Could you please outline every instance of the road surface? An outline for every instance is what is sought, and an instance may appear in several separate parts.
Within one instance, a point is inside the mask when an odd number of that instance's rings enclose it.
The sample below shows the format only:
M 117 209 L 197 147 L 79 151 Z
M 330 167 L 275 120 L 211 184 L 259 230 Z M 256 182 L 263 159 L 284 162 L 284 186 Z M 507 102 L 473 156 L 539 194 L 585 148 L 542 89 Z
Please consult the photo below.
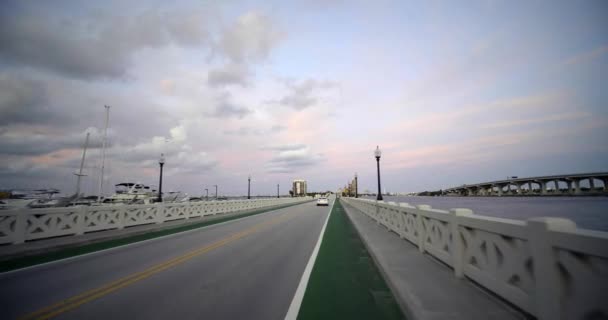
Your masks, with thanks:
M 331 207 L 317 207 L 314 202 L 302 204 L 166 237 L 116 248 L 90 255 L 16 271 L 0 274 L 0 309 L 4 319 L 20 318 L 99 319 L 284 319 L 303 272 Z

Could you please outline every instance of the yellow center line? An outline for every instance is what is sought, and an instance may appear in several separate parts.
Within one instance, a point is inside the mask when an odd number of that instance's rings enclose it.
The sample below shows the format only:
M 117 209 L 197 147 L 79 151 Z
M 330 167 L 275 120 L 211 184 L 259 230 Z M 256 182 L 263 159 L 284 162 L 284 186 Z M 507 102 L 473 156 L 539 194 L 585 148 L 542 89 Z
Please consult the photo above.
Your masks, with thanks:
M 20 319 L 48 319 L 76 308 L 81 305 L 94 300 L 144 279 L 185 262 L 197 256 L 201 255 L 235 241 L 254 233 L 265 227 L 277 224 L 291 216 L 292 215 L 283 215 L 272 219 L 268 221 L 260 223 L 240 232 L 231 235 L 225 238 L 203 247 L 196 249 L 185 254 L 160 263 L 147 269 L 116 280 L 110 283 L 66 299 L 26 315 Z

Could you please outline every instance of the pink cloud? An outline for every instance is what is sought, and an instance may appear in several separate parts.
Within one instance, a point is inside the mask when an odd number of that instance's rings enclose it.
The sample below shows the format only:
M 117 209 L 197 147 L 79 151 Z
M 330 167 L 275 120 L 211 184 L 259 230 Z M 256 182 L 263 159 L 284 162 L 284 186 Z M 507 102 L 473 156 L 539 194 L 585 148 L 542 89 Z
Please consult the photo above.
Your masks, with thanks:
M 486 129 L 511 128 L 525 125 L 546 123 L 549 122 L 557 122 L 567 120 L 579 120 L 588 118 L 592 116 L 589 112 L 571 112 L 569 113 L 564 113 L 544 116 L 544 117 L 528 119 L 508 121 L 498 122 L 487 124 L 482 125 L 479 127 Z
M 569 58 L 560 64 L 564 66 L 569 66 L 581 64 L 588 63 L 600 57 L 608 52 L 608 45 L 604 45 L 594 49 L 590 51 L 580 53 L 573 56 Z

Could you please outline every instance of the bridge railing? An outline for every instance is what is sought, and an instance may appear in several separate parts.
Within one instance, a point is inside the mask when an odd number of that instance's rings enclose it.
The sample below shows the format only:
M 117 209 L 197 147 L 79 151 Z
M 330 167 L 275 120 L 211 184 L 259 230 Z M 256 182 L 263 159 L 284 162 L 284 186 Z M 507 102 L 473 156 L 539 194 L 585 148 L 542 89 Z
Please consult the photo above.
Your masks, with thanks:
M 608 317 L 608 306 L 605 299 L 608 288 L 608 233 L 577 228 L 573 221 L 559 218 L 535 218 L 524 221 L 481 216 L 468 209 L 437 210 L 425 205 L 411 206 L 404 203 L 385 202 L 366 199 L 342 198 L 345 203 L 361 211 L 400 236 L 416 245 L 421 253 L 427 253 L 453 268 L 455 276 L 460 278 L 467 277 L 518 307 L 542 320 L 555 319 L 590 319 Z
M 31 240 L 70 235 L 77 235 L 104 230 L 120 229 L 133 226 L 149 224 L 161 224 L 168 221 L 210 216 L 246 210 L 267 208 L 280 205 L 294 204 L 311 200 L 307 198 L 275 198 L 248 200 L 214 201 L 179 203 L 164 203 L 145 205 L 124 205 L 82 206 L 41 209 L 24 209 L 0 211 L 0 244 L 16 244 Z

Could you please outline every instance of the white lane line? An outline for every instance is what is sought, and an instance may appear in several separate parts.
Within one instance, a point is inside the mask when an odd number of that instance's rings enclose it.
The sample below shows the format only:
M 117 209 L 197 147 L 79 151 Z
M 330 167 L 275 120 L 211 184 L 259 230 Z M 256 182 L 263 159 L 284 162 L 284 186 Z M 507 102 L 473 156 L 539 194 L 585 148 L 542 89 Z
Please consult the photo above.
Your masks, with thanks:
M 338 199 L 334 199 L 333 203 L 328 215 L 322 228 L 317 242 L 310 257 L 300 281 L 285 318 L 285 320 L 294 320 L 297 318 L 302 302 L 309 280 L 310 276 L 318 254 L 322 241 L 326 227 L 335 203 Z
M 180 236 L 199 231 L 209 228 L 218 226 L 261 215 L 275 211 L 284 208 L 270 208 L 269 211 L 222 222 L 188 230 L 169 234 L 140 241 L 133 242 L 105 249 L 82 254 L 38 264 L 3 272 L 0 272 L 0 278 L 19 272 L 25 271 L 58 263 L 62 263 L 77 259 L 100 254 L 115 250 L 122 249 L 133 246 L 140 245 L 173 237 Z M 201 220 L 200 223 L 205 222 L 205 220 Z M 106 241 L 111 241 L 114 239 L 109 239 Z M 156 231 L 163 231 L 162 229 Z M 179 228 L 179 225 L 175 226 Z M 99 243 L 105 242 L 103 241 Z

